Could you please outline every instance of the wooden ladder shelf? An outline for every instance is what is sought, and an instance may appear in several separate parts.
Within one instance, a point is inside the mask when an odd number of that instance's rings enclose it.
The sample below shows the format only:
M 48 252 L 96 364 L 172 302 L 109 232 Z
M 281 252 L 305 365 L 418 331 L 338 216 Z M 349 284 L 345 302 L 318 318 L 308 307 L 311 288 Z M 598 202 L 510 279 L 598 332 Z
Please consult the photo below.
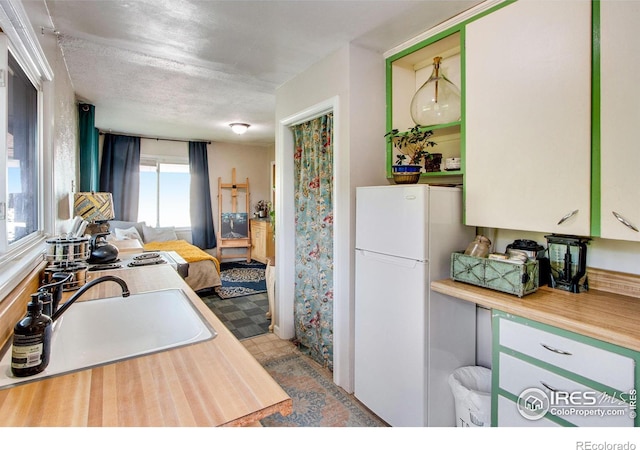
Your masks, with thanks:
M 232 183 L 222 183 L 221 177 L 218 178 L 218 199 L 219 219 L 217 249 L 217 257 L 220 262 L 224 259 L 245 257 L 247 262 L 251 262 L 251 237 L 249 223 L 249 208 L 250 202 L 249 179 L 246 177 L 246 183 L 236 183 L 236 169 L 232 168 Z M 231 212 L 223 212 L 223 208 L 224 198 L 223 193 L 230 193 L 231 208 Z M 243 211 L 238 211 L 238 197 L 244 192 L 246 206 Z M 233 253 L 223 254 L 223 250 L 232 248 L 245 248 L 245 253 Z

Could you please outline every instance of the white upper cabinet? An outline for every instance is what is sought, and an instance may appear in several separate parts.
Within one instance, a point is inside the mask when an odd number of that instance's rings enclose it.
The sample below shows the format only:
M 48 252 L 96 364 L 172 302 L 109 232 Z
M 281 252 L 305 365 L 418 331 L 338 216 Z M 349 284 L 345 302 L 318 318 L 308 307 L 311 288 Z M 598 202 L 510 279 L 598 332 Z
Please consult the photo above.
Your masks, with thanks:
M 640 241 L 640 233 L 632 228 L 640 229 L 640 147 L 636 133 L 640 124 L 640 90 L 637 83 L 640 72 L 640 42 L 637 36 L 637 28 L 640 21 L 640 3 L 625 1 L 604 1 L 600 3 L 601 34 L 600 84 L 601 128 L 601 237 L 614 239 Z
M 465 221 L 467 225 L 582 235 L 590 235 L 591 73 L 591 3 L 587 1 L 530 1 L 522 0 L 506 6 L 467 25 L 465 43 L 466 85 L 465 141 L 466 149 L 465 197 Z

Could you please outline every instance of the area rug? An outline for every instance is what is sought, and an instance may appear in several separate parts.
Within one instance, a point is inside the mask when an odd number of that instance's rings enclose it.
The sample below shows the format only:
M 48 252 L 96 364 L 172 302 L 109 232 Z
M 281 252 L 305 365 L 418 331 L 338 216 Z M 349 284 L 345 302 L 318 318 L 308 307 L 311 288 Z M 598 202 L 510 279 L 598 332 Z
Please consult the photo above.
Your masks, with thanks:
M 265 274 L 266 265 L 252 260 L 250 263 L 244 262 L 222 262 L 220 265 L 220 276 L 222 285 L 215 288 L 215 291 L 220 298 L 226 299 L 261 293 L 267 291 Z
M 222 299 L 216 294 L 201 296 L 202 300 L 221 321 L 234 335 L 239 340 L 241 340 L 267 333 L 272 319 L 265 317 L 268 310 L 268 298 L 266 293 L 256 293 L 258 294 L 247 295 L 237 298 Z
M 263 363 L 264 367 L 292 399 L 293 411 L 288 417 L 277 413 L 259 421 L 265 427 L 383 427 L 388 426 L 369 411 L 355 399 L 332 382 L 330 372 L 323 369 L 313 361 L 304 355 L 292 354 Z

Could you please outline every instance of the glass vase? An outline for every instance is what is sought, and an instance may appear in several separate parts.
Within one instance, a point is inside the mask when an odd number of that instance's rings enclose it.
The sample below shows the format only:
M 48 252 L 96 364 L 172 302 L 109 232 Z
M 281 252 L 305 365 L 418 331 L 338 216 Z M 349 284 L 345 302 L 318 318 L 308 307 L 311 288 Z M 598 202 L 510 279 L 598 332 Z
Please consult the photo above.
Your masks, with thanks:
M 461 98 L 459 89 L 443 74 L 440 68 L 441 57 L 434 57 L 433 71 L 429 78 L 414 95 L 410 107 L 411 117 L 416 124 L 422 126 L 429 126 L 454 122 L 459 121 L 461 114 Z

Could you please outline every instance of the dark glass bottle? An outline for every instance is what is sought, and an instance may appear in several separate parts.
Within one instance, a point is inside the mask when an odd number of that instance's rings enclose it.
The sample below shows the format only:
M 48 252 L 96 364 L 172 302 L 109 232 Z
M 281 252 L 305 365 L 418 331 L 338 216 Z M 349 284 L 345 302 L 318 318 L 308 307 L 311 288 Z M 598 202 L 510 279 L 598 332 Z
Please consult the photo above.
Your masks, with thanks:
M 24 377 L 34 375 L 43 371 L 48 365 L 50 356 L 52 329 L 52 321 L 50 317 L 42 313 L 43 303 L 39 298 L 39 294 L 33 294 L 30 301 L 27 306 L 27 315 L 23 318 L 15 325 L 12 346 L 11 370 L 13 375 L 17 377 Z

